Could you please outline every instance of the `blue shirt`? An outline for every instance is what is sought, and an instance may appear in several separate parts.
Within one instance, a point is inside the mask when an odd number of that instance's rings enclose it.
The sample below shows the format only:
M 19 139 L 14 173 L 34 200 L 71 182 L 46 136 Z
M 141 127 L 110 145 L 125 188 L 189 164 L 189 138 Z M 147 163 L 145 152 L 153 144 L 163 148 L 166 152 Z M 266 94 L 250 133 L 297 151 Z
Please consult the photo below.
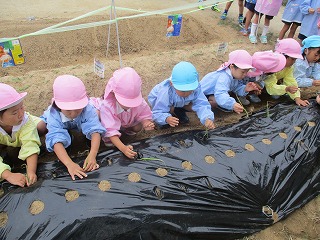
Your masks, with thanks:
M 152 108 L 152 113 L 153 119 L 157 124 L 162 125 L 167 125 L 166 118 L 171 116 L 170 111 L 170 107 L 177 107 L 182 108 L 192 102 L 192 110 L 195 111 L 202 124 L 205 124 L 206 119 L 214 120 L 214 115 L 211 110 L 211 106 L 202 91 L 199 85 L 189 96 L 185 97 L 181 97 L 177 94 L 175 89 L 170 83 L 170 79 L 167 79 L 162 82 L 156 85 L 151 91 L 148 96 L 148 100 Z
M 305 59 L 297 59 L 294 65 L 294 69 L 293 74 L 296 79 L 297 82 L 299 87 L 311 87 L 313 83 L 313 80 L 320 80 L 320 64 L 318 63 L 310 63 Z
M 303 15 L 303 17 L 300 29 L 300 34 L 302 34 L 307 37 L 311 36 L 312 35 L 320 35 L 319 30 L 317 26 L 317 23 L 319 19 L 320 13 L 317 13 L 317 8 L 320 8 L 320 1 L 318 0 L 304 0 L 301 4 L 300 6 L 300 10 Z M 310 9 L 308 8 L 312 8 L 316 11 L 312 14 L 309 14 L 308 10 Z
M 282 21 L 284 21 L 290 23 L 294 22 L 297 23 L 301 23 L 302 19 L 303 19 L 303 15 L 300 10 L 300 4 L 304 1 L 302 0 L 289 0 L 287 3 L 282 16 Z
M 53 148 L 56 143 L 62 143 L 65 148 L 71 144 L 71 138 L 67 130 L 74 130 L 81 131 L 86 137 L 86 138 L 91 140 L 91 135 L 94 133 L 98 133 L 101 135 L 105 134 L 106 130 L 101 124 L 98 117 L 97 113 L 94 107 L 88 104 L 83 110 L 79 116 L 74 119 L 69 119 L 65 116 L 59 111 L 55 108 L 50 105 L 41 118 L 44 119 L 47 124 L 48 134 L 47 132 L 45 143 L 46 141 L 46 146 L 49 152 L 53 152 Z
M 203 92 L 206 96 L 210 95 L 214 95 L 217 104 L 221 107 L 229 110 L 233 110 L 233 107 L 236 102 L 236 100 L 229 95 L 229 92 L 233 92 L 240 96 L 245 96 L 249 93 L 245 92 L 245 87 L 239 80 L 232 78 L 231 72 L 229 68 L 224 69 L 211 72 L 204 76 L 200 83 Z

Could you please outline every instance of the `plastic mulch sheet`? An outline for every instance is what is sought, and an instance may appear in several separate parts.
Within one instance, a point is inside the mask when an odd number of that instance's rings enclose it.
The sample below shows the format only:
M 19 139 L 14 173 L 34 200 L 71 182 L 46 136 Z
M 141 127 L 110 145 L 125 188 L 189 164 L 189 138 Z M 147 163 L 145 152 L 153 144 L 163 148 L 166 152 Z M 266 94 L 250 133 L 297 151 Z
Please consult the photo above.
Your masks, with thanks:
M 137 239 L 236 239 L 261 230 L 280 220 L 318 195 L 320 188 L 319 119 L 320 107 L 313 102 L 309 107 L 301 108 L 292 104 L 279 104 L 270 109 L 258 112 L 236 124 L 227 126 L 211 131 L 190 131 L 151 138 L 133 144 L 139 155 L 139 159 L 132 161 L 127 159 L 118 151 L 113 149 L 99 154 L 98 161 L 101 169 L 89 173 L 87 179 L 72 181 L 64 166 L 59 162 L 39 164 L 38 182 L 34 186 L 27 188 L 17 188 L 3 183 L 5 193 L 0 200 L 1 223 L 0 232 L 0 239 L 128 239 L 132 240 Z M 84 157 L 73 161 L 83 163 Z

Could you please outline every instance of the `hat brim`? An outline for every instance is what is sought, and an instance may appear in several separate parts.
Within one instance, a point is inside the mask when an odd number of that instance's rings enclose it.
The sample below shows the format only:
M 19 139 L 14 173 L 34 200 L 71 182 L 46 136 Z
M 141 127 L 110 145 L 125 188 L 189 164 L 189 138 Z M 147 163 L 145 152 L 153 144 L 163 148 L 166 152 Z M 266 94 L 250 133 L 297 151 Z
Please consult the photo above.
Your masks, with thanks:
M 54 100 L 55 104 L 62 110 L 76 110 L 85 108 L 88 104 L 89 100 L 88 101 L 88 97 L 86 97 L 79 100 L 78 101 L 66 102 L 58 101 Z
M 28 92 L 22 92 L 24 93 L 20 93 L 20 97 L 17 99 L 16 99 L 10 103 L 5 106 L 4 105 L 1 109 L 0 107 L 0 111 L 10 108 L 17 105 L 26 97 L 27 93 Z
M 300 54 L 288 54 L 286 55 L 292 58 L 299 59 L 303 59 L 303 56 Z
M 259 70 L 254 70 L 256 71 L 249 71 L 247 74 L 247 76 L 251 78 L 252 77 L 254 77 L 259 76 L 263 74 L 263 72 Z
M 133 108 L 138 106 L 141 105 L 141 104 L 143 100 L 142 95 L 140 92 L 139 95 L 135 98 L 131 99 L 125 98 L 115 93 L 115 97 L 116 99 L 122 106 L 130 108 Z
M 183 85 L 174 84 L 173 82 L 173 86 L 176 90 L 183 91 L 192 91 L 196 89 L 199 85 L 199 83 L 200 82 L 196 81 L 195 82 L 187 84 L 181 84 Z
M 254 68 L 252 65 L 248 64 L 242 64 L 238 63 L 240 64 L 234 63 L 232 64 L 236 65 L 238 68 L 243 69 L 250 69 Z
M 279 55 L 282 57 L 278 58 L 281 60 L 279 60 L 279 64 L 277 66 L 272 69 L 271 69 L 267 72 L 265 73 L 275 73 L 280 71 L 284 69 L 286 64 L 286 59 L 284 55 Z

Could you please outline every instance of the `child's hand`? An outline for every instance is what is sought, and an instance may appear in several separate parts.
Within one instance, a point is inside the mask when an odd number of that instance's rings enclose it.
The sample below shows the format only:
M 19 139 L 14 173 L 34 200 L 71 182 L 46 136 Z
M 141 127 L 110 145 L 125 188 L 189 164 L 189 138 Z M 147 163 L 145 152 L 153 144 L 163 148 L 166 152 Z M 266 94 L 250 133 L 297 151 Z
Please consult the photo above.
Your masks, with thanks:
M 285 91 L 291 93 L 292 94 L 296 93 L 299 89 L 298 87 L 294 86 L 287 86 L 285 89 Z
M 258 91 L 262 89 L 258 87 L 258 85 L 253 82 L 250 82 L 246 84 L 245 90 L 246 92 L 255 91 L 253 90 Z
M 143 126 L 144 130 L 154 130 L 155 126 L 155 124 L 150 120 L 146 120 L 145 122 L 144 120 Z
M 93 171 L 99 168 L 99 166 L 96 162 L 96 155 L 95 155 L 90 152 L 89 153 L 87 157 L 84 162 L 83 169 L 83 170 L 87 172 L 89 171 Z
M 128 158 L 133 159 L 137 154 L 137 152 L 133 151 L 133 147 L 132 145 L 128 145 L 123 147 L 125 148 L 121 150 Z
M 29 171 L 31 172 L 27 171 L 27 175 L 26 178 L 27 178 L 26 180 L 27 186 L 30 186 L 34 184 L 37 180 L 37 175 L 33 172 Z
M 175 117 L 171 116 L 169 116 L 168 118 L 167 116 L 166 122 L 172 127 L 174 127 L 178 126 L 179 122 L 179 119 Z
M 315 9 L 311 8 L 308 9 L 309 14 L 313 14 L 315 11 Z
M 239 114 L 242 112 L 243 112 L 243 106 L 241 104 L 237 103 L 235 103 L 233 107 L 234 112 L 235 112 Z
M 83 179 L 83 177 L 87 177 L 87 176 L 83 169 L 77 164 L 73 162 L 72 162 L 67 165 L 67 167 L 68 171 L 73 181 L 74 179 L 75 181 L 75 176 L 77 176 L 81 179 Z
M 320 86 L 320 80 L 313 80 L 312 85 L 315 86 Z
M 320 95 L 317 95 L 316 100 L 319 105 L 320 103 Z
M 209 119 L 206 119 L 205 123 L 205 127 L 208 129 L 214 129 L 215 127 L 215 125 L 213 121 Z
M 309 105 L 309 102 L 307 100 L 303 100 L 300 98 L 295 98 L 295 101 L 298 106 L 305 106 Z
M 7 180 L 10 183 L 14 185 L 17 185 L 21 187 L 24 187 L 26 183 L 26 176 L 24 174 L 18 173 L 13 173 L 8 170 L 5 170 L 2 174 L 2 178 Z

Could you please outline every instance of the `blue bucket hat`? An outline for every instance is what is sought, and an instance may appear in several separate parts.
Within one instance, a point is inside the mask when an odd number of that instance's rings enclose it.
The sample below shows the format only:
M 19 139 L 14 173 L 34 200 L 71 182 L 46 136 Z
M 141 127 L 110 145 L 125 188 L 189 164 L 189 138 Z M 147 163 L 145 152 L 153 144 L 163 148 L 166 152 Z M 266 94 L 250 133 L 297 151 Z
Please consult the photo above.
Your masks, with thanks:
M 302 45 L 303 45 L 301 49 L 303 54 L 304 50 L 312 47 L 320 47 L 320 36 L 318 35 L 313 35 L 308 37 L 302 41 Z
M 172 71 L 171 80 L 172 83 L 174 88 L 180 91 L 191 91 L 196 89 L 199 85 L 199 81 L 198 73 L 195 67 L 189 62 L 181 62 L 177 64 L 176 64 L 173 69 Z

